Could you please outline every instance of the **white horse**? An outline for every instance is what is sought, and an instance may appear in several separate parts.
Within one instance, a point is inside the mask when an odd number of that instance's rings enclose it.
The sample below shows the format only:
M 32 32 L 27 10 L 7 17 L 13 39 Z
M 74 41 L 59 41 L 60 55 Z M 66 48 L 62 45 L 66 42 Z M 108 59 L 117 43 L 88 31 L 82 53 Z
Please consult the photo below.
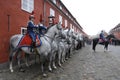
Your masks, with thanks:
M 37 52 L 40 56 L 41 69 L 43 76 L 44 76 L 48 75 L 44 72 L 44 64 L 47 58 L 48 60 L 49 58 L 50 53 L 51 55 L 51 44 L 56 34 L 59 34 L 61 29 L 62 28 L 60 23 L 57 24 L 48 28 L 46 34 L 45 32 L 45 36 L 41 37 L 40 38 L 42 42 L 42 45 L 40 47 L 36 47 L 36 50 Z M 10 71 L 13 72 L 13 64 L 12 66 L 13 57 L 17 54 L 15 53 L 19 53 L 21 51 L 25 52 L 27 54 L 35 54 L 30 51 L 30 47 L 17 47 L 17 45 L 18 45 L 20 41 L 23 36 L 24 35 L 19 34 L 17 35 L 13 35 L 10 39 L 10 44 L 12 49 L 11 50 L 9 60 L 10 58 Z M 48 65 L 49 70 L 52 70 L 50 65 L 49 67 Z M 18 64 L 20 67 L 20 63 L 18 60 Z

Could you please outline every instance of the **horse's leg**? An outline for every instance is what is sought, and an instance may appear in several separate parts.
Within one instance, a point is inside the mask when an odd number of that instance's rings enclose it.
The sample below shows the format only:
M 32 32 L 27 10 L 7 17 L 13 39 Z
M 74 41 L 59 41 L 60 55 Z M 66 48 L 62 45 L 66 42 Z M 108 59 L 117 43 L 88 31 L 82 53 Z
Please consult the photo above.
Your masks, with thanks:
M 66 62 L 65 61 L 65 49 L 63 49 L 62 54 L 62 63 Z
M 105 51 L 105 49 L 108 50 L 108 44 L 110 43 L 106 42 L 105 42 L 104 46 L 105 44 L 104 49 Z
M 69 55 L 70 59 L 73 54 L 74 47 L 73 44 L 70 48 L 70 57 Z
M 71 58 L 72 54 L 71 56 L 72 52 L 72 45 L 69 50 L 69 58 Z
M 64 54 L 62 50 L 61 57 L 61 63 L 64 63 L 63 58 Z
M 28 61 L 28 60 L 30 56 L 30 54 L 25 53 L 25 63 L 28 68 L 30 65 Z
M 17 57 L 19 69 L 19 71 L 24 72 L 26 70 L 23 69 L 21 65 L 21 61 L 22 55 L 20 50 L 19 49 Z
M 93 43 L 92 48 L 94 51 L 95 53 L 95 49 L 97 44 L 93 39 Z
M 61 66 L 61 61 L 60 63 L 61 59 L 61 50 L 59 50 L 58 53 L 58 66 L 62 67 Z
M 9 58 L 10 62 L 10 64 L 9 68 L 11 72 L 15 71 L 13 70 L 13 66 L 12 61 L 13 63 L 13 58 L 17 52 L 17 50 L 13 50 L 15 51 L 11 51 L 10 54 Z
M 68 58 L 69 54 L 69 49 L 67 49 L 66 52 L 65 59 L 68 60 L 69 56 Z
M 55 61 L 57 52 L 55 52 L 52 59 L 52 65 L 54 69 L 58 69 L 57 68 L 55 64 Z
M 43 77 L 46 77 L 48 75 L 45 73 L 44 66 L 46 58 L 45 55 L 41 54 L 43 55 L 40 55 L 40 62 L 41 70 Z
M 65 57 L 66 53 L 67 52 L 63 51 L 63 55 L 64 53 L 63 57 L 63 61 L 66 62 Z
M 52 61 L 53 51 L 51 55 L 51 53 L 49 53 L 48 60 L 48 68 L 50 72 L 52 72 L 51 63 L 52 65 Z

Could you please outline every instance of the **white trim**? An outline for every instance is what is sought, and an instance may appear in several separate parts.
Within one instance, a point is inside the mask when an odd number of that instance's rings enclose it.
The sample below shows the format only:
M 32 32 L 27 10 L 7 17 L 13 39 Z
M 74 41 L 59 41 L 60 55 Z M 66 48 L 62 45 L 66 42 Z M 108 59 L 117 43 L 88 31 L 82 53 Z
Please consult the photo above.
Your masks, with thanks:
M 54 4 L 56 4 L 56 0 L 52 0 Z
M 63 16 L 59 15 L 59 21 L 62 25 L 62 17 Z
M 51 7 L 50 10 L 50 16 L 55 16 L 55 12 Z
M 27 28 L 23 27 L 21 27 L 21 34 L 26 34 L 27 32 Z
M 67 20 L 65 20 L 65 29 L 68 25 Z
M 34 10 L 34 0 L 21 0 L 21 9 L 26 11 L 30 13 Z

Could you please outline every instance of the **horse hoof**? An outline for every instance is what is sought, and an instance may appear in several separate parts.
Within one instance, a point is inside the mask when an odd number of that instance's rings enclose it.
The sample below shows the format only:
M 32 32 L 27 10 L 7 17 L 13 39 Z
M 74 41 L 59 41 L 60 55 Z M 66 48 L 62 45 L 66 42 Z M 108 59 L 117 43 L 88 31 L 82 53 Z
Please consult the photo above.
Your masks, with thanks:
M 52 69 L 49 69 L 49 72 L 52 72 Z
M 62 65 L 60 64 L 57 66 L 62 67 Z
M 52 68 L 57 69 L 57 67 L 55 66 Z
M 9 70 L 12 72 L 13 72 L 13 70 Z
M 18 70 L 21 72 L 25 72 L 25 69 L 22 68 Z
M 68 60 L 68 58 L 64 58 L 67 60 Z
M 46 75 L 44 72 L 43 77 L 47 77 L 47 73 Z

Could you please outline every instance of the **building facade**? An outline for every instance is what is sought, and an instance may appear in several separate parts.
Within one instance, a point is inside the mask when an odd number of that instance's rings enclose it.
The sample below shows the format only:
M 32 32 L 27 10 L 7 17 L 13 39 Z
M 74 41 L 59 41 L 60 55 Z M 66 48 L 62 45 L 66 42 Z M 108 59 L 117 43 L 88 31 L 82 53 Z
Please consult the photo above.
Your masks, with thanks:
M 26 28 L 27 27 L 27 23 L 29 19 L 29 17 L 34 10 L 35 22 L 35 24 L 38 24 L 40 20 L 42 20 L 44 25 L 48 27 L 51 20 L 50 16 L 54 16 L 55 17 L 54 20 L 55 23 L 60 22 L 63 26 L 65 28 L 69 27 L 73 29 L 76 33 L 77 32 L 84 34 L 86 33 L 83 30 L 83 29 L 74 17 L 65 6 L 60 0 L 0 0 L 0 11 L 1 9 L 0 18 L 0 45 L 0 63 L 2 63 L 8 61 L 9 51 L 10 53 L 9 46 L 9 41 L 11 36 L 15 34 L 22 34 Z
M 113 34 L 116 38 L 116 39 L 120 40 L 120 22 L 119 24 L 114 27 L 114 28 L 110 30 L 110 34 Z

